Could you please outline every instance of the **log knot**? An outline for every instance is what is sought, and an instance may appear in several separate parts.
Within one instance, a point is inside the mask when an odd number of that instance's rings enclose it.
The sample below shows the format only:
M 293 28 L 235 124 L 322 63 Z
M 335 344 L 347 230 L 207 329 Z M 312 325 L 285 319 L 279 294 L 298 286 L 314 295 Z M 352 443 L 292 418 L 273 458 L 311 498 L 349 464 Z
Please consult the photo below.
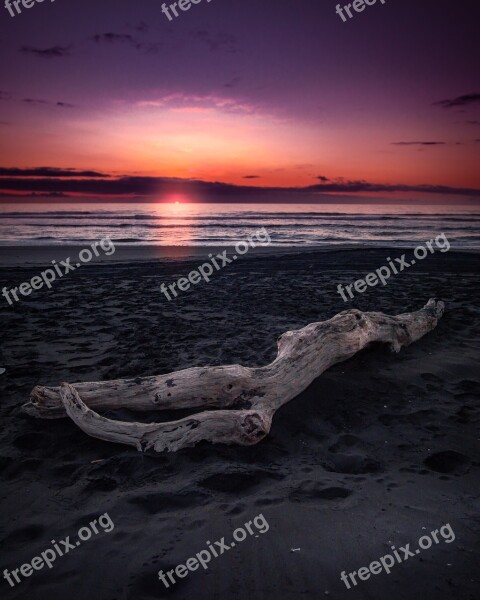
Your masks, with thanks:
M 242 429 L 242 442 L 246 445 L 256 444 L 268 434 L 270 430 L 270 420 L 262 417 L 259 413 L 249 413 L 244 417 L 241 425 Z

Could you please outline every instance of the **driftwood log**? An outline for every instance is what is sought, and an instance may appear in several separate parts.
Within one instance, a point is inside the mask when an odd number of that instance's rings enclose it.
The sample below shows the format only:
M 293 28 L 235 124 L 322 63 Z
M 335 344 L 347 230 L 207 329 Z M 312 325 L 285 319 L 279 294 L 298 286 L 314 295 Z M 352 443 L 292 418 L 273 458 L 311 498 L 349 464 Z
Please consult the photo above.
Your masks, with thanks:
M 417 340 L 435 328 L 444 311 L 444 303 L 431 299 L 423 308 L 415 312 L 392 316 L 377 312 L 362 312 L 356 309 L 343 311 L 327 321 L 310 324 L 299 330 L 286 332 L 278 339 L 278 355 L 272 363 L 264 367 L 250 368 L 237 365 L 185 369 L 165 375 L 102 382 L 66 384 L 56 387 L 37 386 L 32 390 L 30 402 L 22 408 L 31 416 L 42 418 L 56 418 L 68 416 L 87 434 L 100 439 L 135 446 L 138 450 L 175 451 L 205 441 L 216 443 L 251 445 L 260 441 L 269 433 L 274 413 L 283 405 L 295 397 L 332 365 L 348 359 L 371 343 L 386 343 L 395 352 Z M 96 410 L 127 408 L 138 411 L 193 408 L 212 408 L 175 421 L 146 424 L 111 420 L 100 415 Z

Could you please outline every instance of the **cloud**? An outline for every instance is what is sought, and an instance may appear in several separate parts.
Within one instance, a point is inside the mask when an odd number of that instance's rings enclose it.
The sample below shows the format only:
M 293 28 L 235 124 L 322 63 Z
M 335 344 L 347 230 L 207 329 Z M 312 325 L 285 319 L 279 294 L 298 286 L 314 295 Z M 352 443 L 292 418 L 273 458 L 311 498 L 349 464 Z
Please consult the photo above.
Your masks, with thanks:
M 318 179 L 324 183 L 325 183 L 331 180 L 328 179 L 330 178 L 328 178 L 324 176 L 317 176 L 317 180 Z
M 18 195 L 22 198 L 72 198 L 72 196 L 60 192 L 40 193 L 34 193 L 36 192 L 29 194 L 24 194 Z M 1 193 L 0 196 L 4 196 L 3 197 L 7 196 L 10 198 L 13 196 L 6 194 Z
M 453 99 L 449 99 L 435 102 L 433 105 L 441 106 L 445 108 L 461 107 L 477 103 L 480 103 L 480 96 L 479 92 L 474 94 L 469 94 L 457 97 Z
M 171 108 L 170 111 L 178 113 L 197 114 L 207 113 L 211 112 L 211 109 L 202 107 L 190 106 L 192 107 Z
M 245 179 L 256 179 L 261 177 L 262 176 L 254 175 L 247 175 L 242 177 Z
M 381 184 L 361 180 L 357 181 L 342 180 L 338 179 L 334 182 L 314 185 L 306 187 L 260 187 L 185 179 L 161 177 L 141 177 L 127 176 L 98 179 L 67 176 L 66 178 L 42 177 L 7 177 L 0 179 L 0 190 L 12 192 L 81 194 L 87 196 L 107 196 L 128 198 L 160 196 L 175 193 L 191 194 L 201 201 L 227 202 L 246 201 L 250 198 L 276 202 L 280 197 L 286 201 L 299 201 L 299 198 L 313 200 L 318 199 L 320 194 L 345 193 L 354 195 L 360 193 L 420 192 L 441 195 L 458 195 L 470 197 L 480 197 L 480 189 L 454 187 L 426 184 L 421 185 Z
M 29 104 L 48 104 L 50 103 L 44 100 L 38 99 L 25 98 L 27 99 L 23 99 L 22 102 Z
M 61 101 L 53 102 L 40 99 L 24 98 L 26 99 L 22 99 L 22 102 L 27 104 L 34 105 L 46 105 L 59 107 L 64 108 L 73 108 L 76 106 L 75 105 Z
M 471 121 L 466 121 L 467 124 L 476 125 L 480 125 L 480 121 L 470 120 Z
M 445 145 L 445 142 L 429 141 L 410 141 L 408 142 L 393 142 L 392 145 L 406 146 L 417 145 L 424 146 Z
M 95 34 L 92 38 L 96 43 L 100 43 L 104 42 L 109 43 L 127 43 L 135 45 L 138 43 L 131 35 L 127 34 L 119 34 L 111 32 L 100 34 Z
M 134 26 L 134 29 L 139 32 L 141 33 L 145 33 L 149 31 L 149 27 L 148 24 L 143 21 L 141 21 L 141 22 Z
M 198 96 L 179 93 L 175 93 L 170 95 L 151 100 L 147 100 L 136 102 L 139 107 L 152 108 L 159 107 L 176 111 L 177 112 L 204 112 L 208 110 L 214 109 L 229 113 L 252 114 L 256 112 L 255 106 L 240 103 L 233 99 L 219 96 Z
M 93 178 L 97 177 L 102 178 L 108 178 L 110 175 L 90 170 L 84 170 L 80 171 L 73 168 L 66 168 L 64 169 L 52 167 L 38 167 L 29 169 L 17 168 L 4 168 L 0 167 L 0 177 L 86 177 Z
M 55 106 L 63 108 L 72 108 L 76 105 L 61 101 L 49 101 L 41 99 L 33 98 L 27 98 L 19 99 L 14 97 L 12 93 L 4 92 L 0 91 L 0 100 L 12 100 L 21 102 L 26 104 L 35 105 L 46 105 Z
M 417 192 L 437 194 L 445 194 L 471 196 L 480 196 L 480 189 L 468 188 L 459 188 L 446 186 L 427 184 L 414 185 L 396 184 L 379 184 L 363 180 L 353 181 L 346 181 L 339 177 L 342 181 L 338 180 L 334 183 L 324 184 L 319 184 L 302 189 L 318 192 L 331 193 L 363 193 L 368 192 L 372 193 L 385 192 Z
M 43 49 L 37 48 L 30 46 L 22 46 L 20 52 L 32 54 L 36 56 L 49 59 L 54 58 L 59 58 L 71 55 L 71 46 L 55 46 Z
M 241 79 L 241 77 L 239 76 L 234 76 L 229 82 L 225 83 L 223 87 L 226 88 L 231 88 L 235 87 L 240 83 Z
M 97 44 L 105 43 L 110 44 L 120 43 L 121 44 L 127 44 L 140 51 L 144 51 L 146 53 L 157 53 L 163 44 L 161 43 L 156 43 L 142 42 L 138 40 L 130 34 L 122 34 L 111 32 L 106 32 L 108 33 L 96 34 L 89 39 L 93 40 Z
M 192 38 L 200 41 L 206 44 L 208 48 L 211 52 L 224 51 L 228 53 L 237 53 L 237 38 L 233 35 L 225 33 L 221 33 L 212 34 L 205 30 L 191 30 L 190 34 Z

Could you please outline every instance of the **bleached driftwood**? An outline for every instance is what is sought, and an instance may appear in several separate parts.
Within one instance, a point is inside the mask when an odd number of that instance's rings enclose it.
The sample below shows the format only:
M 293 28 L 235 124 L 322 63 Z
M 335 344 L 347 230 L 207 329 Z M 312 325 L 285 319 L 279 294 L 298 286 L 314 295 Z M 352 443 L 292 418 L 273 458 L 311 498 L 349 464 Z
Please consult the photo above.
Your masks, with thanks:
M 23 407 L 28 414 L 42 418 L 56 418 L 68 415 L 83 431 L 92 436 L 104 440 L 132 445 L 139 450 L 174 451 L 203 442 L 249 445 L 259 442 L 269 433 L 274 413 L 283 405 L 295 397 L 332 365 L 347 359 L 370 344 L 376 342 L 389 344 L 395 352 L 417 340 L 435 328 L 444 311 L 444 303 L 431 299 L 420 311 L 393 316 L 377 312 L 364 312 L 354 309 L 341 312 L 327 321 L 311 324 L 299 330 L 286 332 L 278 339 L 278 355 L 272 363 L 264 367 L 250 368 L 237 365 L 185 369 L 165 375 L 103 382 L 68 384 L 55 388 L 36 386 L 32 392 L 30 402 Z M 126 408 L 139 411 L 192 408 L 207 407 L 216 410 L 207 410 L 176 421 L 146 424 L 112 420 L 99 415 L 94 409 L 113 409 Z

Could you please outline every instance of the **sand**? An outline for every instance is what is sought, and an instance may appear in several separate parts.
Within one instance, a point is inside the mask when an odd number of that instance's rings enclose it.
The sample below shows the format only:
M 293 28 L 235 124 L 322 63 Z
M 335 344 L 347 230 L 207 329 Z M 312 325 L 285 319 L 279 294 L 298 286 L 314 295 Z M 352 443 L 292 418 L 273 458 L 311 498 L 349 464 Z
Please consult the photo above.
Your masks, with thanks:
M 202 256 L 88 265 L 56 282 L 51 291 L 40 289 L 11 308 L 0 296 L 2 331 L 0 384 L 2 388 L 0 447 L 2 569 L 14 570 L 51 546 L 50 540 L 75 539 L 77 530 L 107 511 L 116 526 L 111 533 L 101 533 L 12 588 L 0 580 L 2 598 L 117 600 L 164 598 L 191 599 L 268 599 L 353 598 L 401 600 L 420 598 L 478 600 L 480 534 L 479 271 L 479 255 L 453 252 L 435 255 L 391 279 L 386 287 L 370 288 L 347 304 L 336 293 L 337 283 L 348 284 L 384 264 L 387 256 L 399 256 L 399 250 L 373 249 L 275 255 L 252 253 L 169 303 L 159 291 L 160 282 L 170 283 L 199 265 Z M 146 456 L 124 446 L 91 439 L 68 420 L 37 421 L 20 413 L 33 385 L 153 375 L 191 366 L 239 363 L 250 366 L 268 363 L 276 355 L 276 339 L 284 331 L 328 318 L 349 307 L 398 313 L 420 308 L 432 296 L 446 301 L 446 313 L 436 330 L 397 355 L 378 345 L 327 371 L 303 393 L 276 414 L 270 435 L 257 446 L 245 448 L 204 444 L 173 454 Z M 207 540 L 232 539 L 232 531 L 261 513 L 269 523 L 269 531 L 247 540 L 211 562 L 208 570 L 197 570 L 166 590 L 156 572 L 170 570 L 204 548 Z M 416 549 L 418 538 L 449 523 L 457 538 L 451 543 L 442 542 L 349 590 L 340 579 L 340 571 L 353 572 L 408 542 Z M 11 287 L 38 274 L 42 260 L 37 265 L 0 268 L 0 285 Z M 141 421 L 174 417 L 176 413 L 140 416 L 124 411 L 108 416 Z
M 98 246 L 99 257 L 93 256 L 90 264 L 129 262 L 150 262 L 192 259 L 196 258 L 202 261 L 209 260 L 208 256 L 209 252 L 215 254 L 223 251 L 226 247 L 212 246 L 172 246 L 115 244 L 115 252 L 111 253 L 110 246 L 106 243 L 107 250 L 110 255 L 105 254 Z M 90 248 L 89 244 L 81 245 L 73 244 L 65 245 L 51 245 L 42 246 L 0 246 L 0 266 L 17 266 L 40 265 L 51 266 L 47 264 L 54 260 L 58 263 L 68 257 L 72 257 L 72 264 L 76 263 L 76 258 L 82 250 Z M 257 246 L 254 251 L 255 255 L 277 255 L 285 253 L 298 253 L 302 252 L 301 246 L 296 249 L 288 248 L 282 250 L 278 247 L 268 246 Z M 233 247 L 228 249 L 228 254 L 232 253 Z

